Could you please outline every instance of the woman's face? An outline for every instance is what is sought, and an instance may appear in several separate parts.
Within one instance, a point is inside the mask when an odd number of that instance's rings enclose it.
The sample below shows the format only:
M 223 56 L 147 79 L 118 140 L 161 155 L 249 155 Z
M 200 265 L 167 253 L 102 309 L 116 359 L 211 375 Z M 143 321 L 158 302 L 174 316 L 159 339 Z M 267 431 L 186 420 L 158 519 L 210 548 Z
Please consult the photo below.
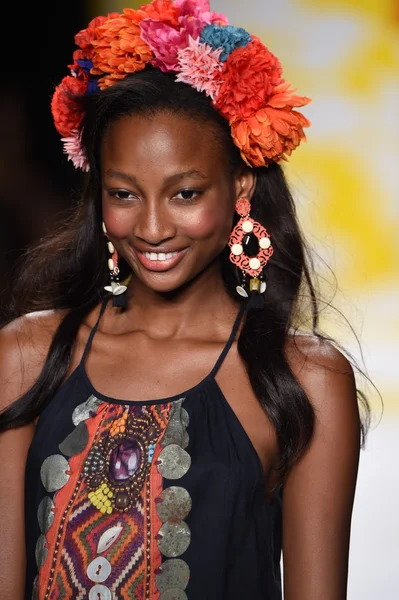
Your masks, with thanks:
M 232 228 L 235 202 L 238 196 L 248 194 L 253 175 L 245 172 L 233 177 L 226 157 L 211 125 L 171 114 L 160 113 L 153 116 L 129 116 L 116 121 L 108 129 L 104 137 L 101 152 L 103 218 L 110 239 L 136 275 L 147 287 L 159 292 L 172 291 L 187 283 L 211 264 L 224 248 Z

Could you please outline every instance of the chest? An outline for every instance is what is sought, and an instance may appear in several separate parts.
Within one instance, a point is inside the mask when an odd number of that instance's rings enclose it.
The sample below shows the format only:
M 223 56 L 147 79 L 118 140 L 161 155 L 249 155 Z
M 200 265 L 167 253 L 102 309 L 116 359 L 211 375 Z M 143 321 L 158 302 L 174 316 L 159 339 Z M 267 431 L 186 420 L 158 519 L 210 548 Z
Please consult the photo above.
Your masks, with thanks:
M 266 491 L 272 490 L 278 482 L 278 477 L 273 468 L 278 458 L 278 445 L 275 431 L 265 411 L 253 391 L 245 367 L 234 343 L 225 357 L 220 360 L 225 345 L 218 343 L 194 343 L 186 341 L 171 341 L 149 340 L 137 335 L 116 344 L 109 345 L 101 341 L 93 344 L 84 366 L 87 376 L 95 390 L 108 397 L 136 402 L 166 399 L 179 395 L 199 386 L 210 377 L 214 378 L 232 412 L 255 450 L 264 471 Z

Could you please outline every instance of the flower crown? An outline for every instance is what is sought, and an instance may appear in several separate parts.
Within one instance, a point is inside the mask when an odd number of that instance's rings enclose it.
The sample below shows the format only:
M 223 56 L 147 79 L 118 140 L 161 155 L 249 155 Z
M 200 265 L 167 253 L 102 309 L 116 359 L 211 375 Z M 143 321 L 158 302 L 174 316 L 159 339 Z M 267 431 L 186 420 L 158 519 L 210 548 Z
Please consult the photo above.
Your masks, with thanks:
M 176 73 L 176 81 L 185 83 L 210 97 L 214 106 L 229 122 L 233 139 L 244 161 L 250 166 L 263 166 L 286 159 L 301 142 L 307 140 L 302 128 L 310 126 L 309 120 L 294 108 L 306 106 L 311 99 L 296 95 L 290 84 L 283 79 L 281 63 L 258 38 L 241 28 L 229 25 L 226 16 L 210 11 L 209 0 L 154 0 L 137 10 L 126 8 L 122 14 L 113 12 L 93 19 L 86 28 L 75 35 L 75 42 L 78 47 L 73 54 L 73 64 L 69 65 L 71 75 L 65 77 L 56 88 L 50 104 L 57 131 L 61 134 L 65 152 L 76 167 L 88 172 L 89 166 L 81 140 L 81 125 L 83 113 L 77 100 L 79 96 L 105 89 L 128 75 L 143 70 L 149 63 L 162 71 Z

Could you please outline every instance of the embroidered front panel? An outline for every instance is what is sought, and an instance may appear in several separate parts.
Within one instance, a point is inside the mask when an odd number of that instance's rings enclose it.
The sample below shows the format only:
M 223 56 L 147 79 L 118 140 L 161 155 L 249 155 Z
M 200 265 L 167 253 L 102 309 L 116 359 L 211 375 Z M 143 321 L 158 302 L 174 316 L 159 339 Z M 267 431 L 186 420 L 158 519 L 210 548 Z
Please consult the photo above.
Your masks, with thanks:
M 162 528 L 165 524 L 158 514 L 157 506 L 162 502 L 163 484 L 162 463 L 168 471 L 179 471 L 179 466 L 167 462 L 161 457 L 167 447 L 182 448 L 176 444 L 162 443 L 168 423 L 176 430 L 176 418 L 170 423 L 170 414 L 175 412 L 174 403 L 146 406 L 132 405 L 128 406 L 100 403 L 93 396 L 74 413 L 75 430 L 58 447 L 65 454 L 54 455 L 43 461 L 42 480 L 47 492 L 55 491 L 54 497 L 45 497 L 40 514 L 44 532 L 38 541 L 39 580 L 35 593 L 40 600 L 74 599 L 105 600 L 118 599 L 157 600 L 161 595 L 158 584 L 165 590 L 165 575 L 159 579 L 162 573 L 162 554 L 168 555 L 162 548 Z M 165 536 L 167 547 L 174 541 L 170 534 Z M 168 436 L 174 435 L 169 429 Z

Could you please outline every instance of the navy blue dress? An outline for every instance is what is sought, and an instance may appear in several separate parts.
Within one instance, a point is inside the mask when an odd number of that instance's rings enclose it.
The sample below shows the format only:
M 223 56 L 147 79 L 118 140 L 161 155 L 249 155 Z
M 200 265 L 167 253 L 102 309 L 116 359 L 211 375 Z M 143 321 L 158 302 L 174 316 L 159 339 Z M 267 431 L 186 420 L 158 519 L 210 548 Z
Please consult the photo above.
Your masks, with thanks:
M 177 396 L 152 401 L 130 402 L 105 396 L 94 389 L 85 370 L 85 361 L 104 309 L 104 303 L 79 365 L 41 414 L 28 455 L 26 471 L 26 599 L 159 600 L 281 600 L 281 493 L 272 504 L 264 496 L 264 471 L 255 449 L 214 378 L 236 337 L 243 311 L 239 313 L 227 344 L 210 374 L 196 386 Z

